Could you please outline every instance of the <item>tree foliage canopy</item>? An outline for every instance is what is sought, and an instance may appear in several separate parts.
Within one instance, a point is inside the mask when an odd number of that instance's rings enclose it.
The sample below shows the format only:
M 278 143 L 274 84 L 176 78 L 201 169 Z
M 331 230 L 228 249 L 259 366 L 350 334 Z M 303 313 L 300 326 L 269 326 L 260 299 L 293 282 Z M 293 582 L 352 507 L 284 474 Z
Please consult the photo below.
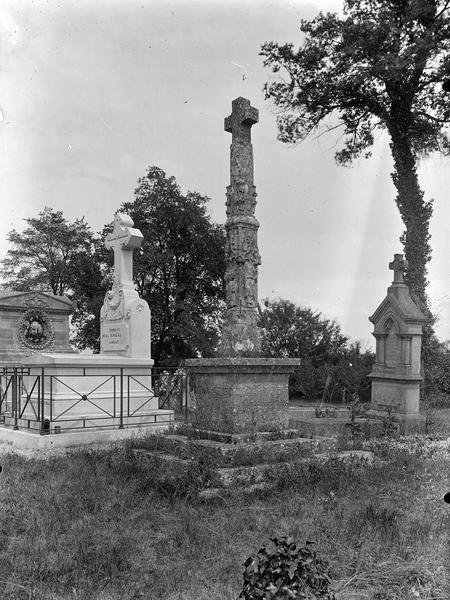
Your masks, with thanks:
M 272 357 L 301 358 L 303 363 L 290 376 L 289 386 L 290 396 L 303 396 L 310 400 L 321 398 L 331 401 L 341 401 L 343 397 L 356 393 L 364 401 L 370 400 L 370 381 L 367 377 L 371 370 L 374 359 L 373 352 L 363 351 L 359 342 L 350 342 L 348 337 L 342 334 L 340 326 L 336 321 L 325 318 L 319 313 L 305 307 L 299 307 L 289 300 L 281 299 L 268 301 L 264 299 L 259 316 L 259 323 L 262 333 L 262 347 L 265 354 Z
M 6 258 L 2 260 L 2 272 L 6 285 L 16 290 L 51 290 L 54 295 L 63 295 L 71 292 L 79 275 L 80 265 L 83 257 L 90 254 L 94 240 L 92 231 L 82 218 L 70 223 L 64 217 L 62 212 L 46 207 L 37 217 L 25 219 L 27 226 L 23 232 L 12 230 L 8 235 L 8 240 L 12 246 L 8 250 Z
M 139 179 L 134 201 L 122 204 L 120 210 L 130 215 L 144 236 L 142 247 L 134 253 L 134 278 L 140 296 L 148 302 L 152 313 L 152 355 L 157 363 L 169 359 L 175 363 L 184 357 L 212 354 L 218 340 L 218 327 L 223 309 L 225 260 L 224 254 L 225 236 L 223 227 L 213 223 L 207 213 L 208 198 L 192 191 L 183 196 L 174 177 L 166 177 L 163 170 L 151 166 L 144 177 Z M 77 303 L 71 322 L 75 326 L 74 343 L 81 349 L 89 348 L 99 351 L 100 311 L 106 291 L 112 287 L 113 254 L 104 247 L 105 236 L 112 230 L 112 223 L 105 226 L 100 237 L 95 237 L 82 218 L 70 224 L 64 217 L 62 212 L 47 208 L 35 218 L 26 219 L 27 227 L 22 234 L 13 230 L 8 237 L 12 245 L 3 261 L 3 272 L 8 286 L 18 290 L 38 289 L 49 290 L 58 295 L 66 294 Z
M 449 128 L 450 118 L 450 104 L 441 84 L 450 74 L 450 0 L 345 0 L 343 17 L 333 14 L 320 14 L 311 21 L 302 20 L 300 28 L 305 38 L 297 51 L 292 43 L 265 42 L 261 51 L 265 66 L 283 76 L 265 85 L 266 98 L 272 100 L 281 111 L 278 117 L 279 137 L 284 142 L 302 141 L 311 134 L 338 128 L 342 130 L 343 145 L 335 154 L 339 164 L 348 164 L 358 156 L 370 156 L 376 130 L 388 131 L 394 164 L 393 181 L 397 191 L 396 200 L 405 228 L 402 240 L 409 265 L 407 279 L 413 299 L 426 311 L 426 265 L 431 256 L 429 226 L 432 211 L 431 202 L 424 201 L 416 173 L 416 160 L 434 151 L 450 154 Z
M 334 321 L 322 317 L 321 313 L 312 311 L 311 309 L 297 306 L 291 301 L 283 299 L 271 300 L 265 299 L 259 314 L 259 324 L 261 328 L 263 352 L 272 357 L 299 357 L 310 361 L 315 364 L 323 364 L 327 362 L 332 362 L 342 353 L 348 342 L 348 337 L 342 334 L 339 324 Z
M 139 179 L 134 201 L 123 204 L 120 210 L 130 215 L 143 234 L 144 240 L 140 252 L 135 253 L 134 274 L 139 294 L 149 303 L 152 313 L 152 354 L 157 362 L 167 359 L 175 361 L 185 357 L 211 354 L 218 341 L 218 324 L 223 306 L 225 261 L 224 251 L 225 237 L 223 227 L 213 223 L 207 213 L 208 198 L 192 191 L 183 196 L 174 177 L 166 177 L 165 172 L 156 167 L 149 167 L 145 176 Z
M 321 14 L 312 21 L 301 20 L 300 30 L 306 35 L 303 45 L 296 51 L 292 43 L 281 45 L 274 42 L 264 43 L 261 54 L 265 57 L 264 64 L 276 72 L 283 70 L 288 79 L 265 84 L 266 95 L 283 110 L 278 119 L 281 141 L 292 142 L 302 140 L 324 123 L 327 117 L 338 116 L 343 133 L 344 147 L 335 153 L 338 163 L 345 164 L 362 154 L 369 156 L 376 129 L 387 129 L 393 136 L 399 130 L 407 131 L 412 151 L 416 157 L 435 150 L 450 152 L 447 126 L 450 121 L 450 106 L 447 95 L 442 89 L 442 82 L 450 73 L 450 26 L 448 0 L 346 0 L 344 19 L 335 14 Z

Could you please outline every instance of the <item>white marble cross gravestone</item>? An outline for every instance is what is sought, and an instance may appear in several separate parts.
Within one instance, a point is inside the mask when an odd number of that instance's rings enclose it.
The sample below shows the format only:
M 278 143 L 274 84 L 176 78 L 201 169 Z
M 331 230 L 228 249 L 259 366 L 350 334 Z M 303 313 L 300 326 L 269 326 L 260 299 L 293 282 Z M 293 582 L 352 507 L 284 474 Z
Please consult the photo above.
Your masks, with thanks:
M 133 281 L 133 249 L 141 246 L 143 236 L 141 232 L 133 227 L 134 223 L 132 219 L 128 215 L 121 213 L 115 213 L 113 232 L 106 237 L 105 244 L 108 249 L 113 249 L 114 253 L 114 285 L 122 288 L 126 291 L 131 291 L 135 292 L 135 287 Z
M 120 213 L 115 213 L 113 232 L 108 235 L 105 241 L 106 248 L 114 250 L 114 281 L 112 289 L 106 292 L 100 315 L 101 325 L 101 354 L 108 354 L 125 356 L 129 358 L 141 358 L 150 359 L 150 312 L 147 302 L 140 298 L 133 281 L 133 249 L 141 246 L 143 236 L 139 230 L 134 228 L 133 220 L 127 215 Z

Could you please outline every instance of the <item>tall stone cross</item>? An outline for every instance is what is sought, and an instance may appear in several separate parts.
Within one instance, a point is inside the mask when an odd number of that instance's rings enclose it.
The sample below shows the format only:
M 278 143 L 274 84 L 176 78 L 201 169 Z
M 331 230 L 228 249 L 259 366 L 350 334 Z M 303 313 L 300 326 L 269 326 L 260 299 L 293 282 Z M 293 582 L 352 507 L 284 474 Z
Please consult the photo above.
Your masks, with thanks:
M 258 266 L 261 262 L 257 242 L 257 231 L 260 225 L 254 215 L 256 202 L 253 167 L 253 153 L 251 141 L 251 127 L 258 122 L 258 110 L 251 106 L 250 101 L 241 96 L 232 101 L 232 112 L 224 121 L 224 130 L 232 134 L 232 142 L 230 148 L 230 184 L 227 188 L 227 219 L 225 224 L 226 234 L 226 302 L 227 308 L 224 318 L 221 343 L 218 349 L 218 355 L 227 356 L 257 354 L 261 347 L 261 337 L 257 326 L 258 280 Z
M 257 109 L 251 106 L 250 101 L 242 97 L 240 97 L 232 101 L 232 112 L 224 121 L 224 128 L 226 132 L 232 133 L 232 142 L 240 141 L 247 142 L 251 142 L 251 126 L 259 122 L 259 114 Z
M 404 283 L 404 273 L 408 268 L 408 261 L 404 259 L 403 254 L 394 254 L 394 260 L 389 263 L 389 269 L 394 271 L 394 279 L 393 283 Z
M 106 248 L 114 250 L 114 286 L 119 287 L 128 288 L 133 291 L 135 290 L 133 279 L 133 249 L 141 246 L 143 236 L 138 229 L 133 228 L 134 222 L 128 215 L 121 213 L 115 213 L 113 232 L 106 237 L 105 244 Z

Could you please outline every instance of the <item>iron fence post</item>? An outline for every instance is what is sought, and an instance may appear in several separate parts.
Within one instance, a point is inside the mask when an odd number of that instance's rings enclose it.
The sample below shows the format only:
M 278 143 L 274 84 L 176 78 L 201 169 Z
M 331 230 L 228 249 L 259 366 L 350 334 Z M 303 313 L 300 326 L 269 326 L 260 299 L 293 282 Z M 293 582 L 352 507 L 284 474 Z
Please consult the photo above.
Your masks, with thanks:
M 40 422 L 41 420 L 41 379 L 39 375 L 37 377 L 38 382 L 37 389 L 37 421 Z M 36 379 L 33 385 L 32 385 L 30 394 L 32 394 L 34 390 L 36 383 Z M 31 380 L 30 382 L 30 387 L 31 385 Z
M 41 416 L 41 434 L 44 433 L 45 429 L 45 422 L 44 410 L 45 382 L 44 380 L 45 376 L 45 372 L 43 367 L 41 370 Z
M 18 405 L 17 390 L 18 392 L 17 385 L 17 367 L 14 367 L 13 370 L 12 393 L 12 399 L 14 418 L 14 430 L 19 430 L 18 423 Z
M 120 416 L 119 429 L 123 429 L 124 428 L 123 423 L 123 368 L 121 368 L 120 371 Z

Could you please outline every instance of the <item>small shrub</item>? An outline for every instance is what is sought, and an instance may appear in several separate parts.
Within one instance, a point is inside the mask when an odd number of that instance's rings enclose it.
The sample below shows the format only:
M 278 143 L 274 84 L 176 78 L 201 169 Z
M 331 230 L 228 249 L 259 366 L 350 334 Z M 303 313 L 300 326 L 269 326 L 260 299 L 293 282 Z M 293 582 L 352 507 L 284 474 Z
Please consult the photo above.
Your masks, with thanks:
M 399 419 L 392 414 L 392 407 L 388 407 L 385 412 L 387 413 L 383 419 L 383 430 L 382 435 L 385 437 L 399 437 L 400 433 L 400 424 Z
M 315 417 L 318 418 L 336 418 L 337 416 L 337 412 L 335 408 L 323 408 L 320 406 L 316 406 L 315 411 Z
M 312 548 L 312 542 L 306 542 L 306 546 L 298 548 L 291 537 L 279 538 L 273 538 L 274 549 L 268 551 L 265 547 L 259 550 L 256 557 L 250 557 L 245 561 L 244 582 L 243 588 L 239 596 L 245 600 L 287 600 L 291 599 L 304 600 L 320 599 L 327 600 L 335 600 L 334 593 L 328 589 L 331 582 L 326 561 L 320 559 Z
M 348 408 L 350 420 L 346 425 L 349 432 L 352 444 L 355 445 L 360 438 L 365 437 L 366 432 L 362 424 L 356 421 L 357 418 L 363 416 L 368 409 L 368 406 L 362 403 L 359 396 L 356 392 L 352 392 L 346 402 L 346 408 Z

